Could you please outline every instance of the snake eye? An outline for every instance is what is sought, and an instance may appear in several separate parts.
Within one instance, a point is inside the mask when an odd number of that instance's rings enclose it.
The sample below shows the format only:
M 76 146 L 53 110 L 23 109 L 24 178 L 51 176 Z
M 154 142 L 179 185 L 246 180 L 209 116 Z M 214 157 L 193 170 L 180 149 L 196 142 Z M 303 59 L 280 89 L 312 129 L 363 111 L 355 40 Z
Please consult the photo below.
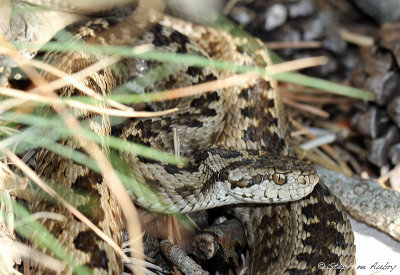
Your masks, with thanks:
M 276 184 L 281 185 L 285 184 L 286 182 L 286 176 L 283 174 L 274 174 L 273 176 L 273 180 Z

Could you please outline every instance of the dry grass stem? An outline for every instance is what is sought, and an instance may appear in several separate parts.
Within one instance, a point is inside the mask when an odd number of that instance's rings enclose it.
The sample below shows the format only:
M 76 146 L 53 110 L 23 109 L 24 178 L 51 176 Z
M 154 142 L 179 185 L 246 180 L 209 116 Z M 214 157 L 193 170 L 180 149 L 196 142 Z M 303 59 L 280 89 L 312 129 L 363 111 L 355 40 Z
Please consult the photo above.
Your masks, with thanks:
M 240 0 L 229 0 L 227 4 L 225 6 L 222 11 L 222 14 L 227 15 L 229 14 L 234 7 Z
M 353 174 L 352 172 L 346 164 L 346 163 L 341 160 L 340 155 L 329 145 L 325 144 L 320 146 L 329 156 L 329 157 L 333 159 L 326 158 L 323 153 L 316 148 L 305 152 L 309 155 L 307 155 L 312 162 L 321 164 L 329 169 L 339 172 L 341 172 L 349 176 Z M 299 123 L 293 119 L 289 118 L 290 123 L 297 129 L 304 132 L 307 137 L 311 139 L 317 138 L 309 131 Z M 319 157 L 313 156 L 311 154 L 312 150 L 314 153 L 321 155 Z M 301 151 L 297 153 L 301 155 Z M 323 158 L 325 161 L 321 162 Z M 335 160 L 333 163 L 332 159 Z
M 32 214 L 26 218 L 21 219 L 15 222 L 15 225 L 16 227 L 21 226 L 26 223 L 29 222 L 36 220 L 43 219 L 56 220 L 62 222 L 66 222 L 67 220 L 65 216 L 63 215 L 52 212 L 49 212 L 44 211 L 40 212 L 37 212 L 33 214 Z
M 286 104 L 293 107 L 316 115 L 325 118 L 327 118 L 331 115 L 327 112 L 326 112 L 319 108 L 313 106 L 300 103 L 297 102 L 285 97 L 282 97 L 282 101 Z
M 305 151 L 301 149 L 297 146 L 294 147 L 294 148 L 297 155 L 300 156 L 304 156 L 301 158 L 305 158 L 312 162 L 312 163 L 319 164 L 329 169 L 337 172 L 341 172 L 340 166 L 331 158 L 326 154 L 322 151 L 317 148 L 313 149 L 314 150 Z
M 293 94 L 299 94 L 312 96 L 320 98 L 329 97 L 338 98 L 342 96 L 337 95 L 327 94 L 327 92 L 319 89 L 302 86 L 300 84 L 290 83 L 284 83 L 286 84 L 282 87 L 279 88 L 283 90 Z M 353 100 L 349 97 L 348 100 Z M 347 98 L 348 97 L 341 97 L 343 98 Z
M 346 30 L 343 29 L 339 31 L 339 33 L 340 37 L 347 42 L 355 44 L 361 47 L 369 47 L 373 46 L 375 42 L 373 37 L 359 34 Z
M 288 89 L 285 88 L 280 86 L 279 90 L 281 97 L 283 97 L 298 101 L 309 103 L 314 103 L 323 105 L 324 104 L 352 104 L 350 103 L 354 101 L 354 99 L 347 97 L 336 96 L 332 96 L 328 94 L 325 92 L 319 96 L 315 95 L 308 95 L 304 93 L 302 93 L 302 89 L 296 89 L 296 92 L 293 92 Z
M 57 271 L 64 270 L 66 266 L 63 262 L 55 258 L 45 254 L 26 245 L 16 241 L 0 239 L 0 256 L 3 252 L 7 252 L 8 255 L 4 255 L 5 256 L 16 255 L 29 259 L 34 262 L 39 263 L 45 266 L 49 269 L 53 271 Z M 22 274 L 18 272 L 12 274 Z M 1 274 L 10 274 L 8 273 L 0 273 Z
M 190 96 L 203 93 L 214 90 L 227 88 L 233 86 L 239 86 L 258 77 L 257 73 L 251 72 L 249 73 L 245 73 L 231 76 L 224 79 L 215 80 L 191 86 L 176 89 L 172 89 L 167 91 L 161 92 L 155 101 L 169 100 L 184 97 Z
M 322 44 L 321 43 L 320 41 L 289 41 L 291 42 L 285 41 L 281 41 L 277 42 L 267 42 L 263 44 L 269 49 L 275 50 L 286 49 L 290 48 L 293 49 L 301 49 L 316 48 L 320 48 Z
M 291 132 L 290 136 L 292 137 L 296 137 L 308 134 L 309 132 L 308 130 L 304 128 L 304 129 L 295 130 Z
M 174 243 L 174 236 L 173 231 L 172 220 L 172 216 L 170 215 L 168 215 L 168 239 L 173 245 Z
M 174 144 L 174 156 L 177 158 L 181 157 L 180 156 L 180 141 L 179 136 L 177 130 L 177 128 L 175 127 L 173 128 Z
M 357 144 L 354 143 L 350 141 L 345 143 L 344 142 L 344 146 L 348 151 L 352 152 L 362 158 L 366 158 L 367 154 L 367 153 L 366 149 Z
M 290 118 L 289 120 L 290 122 L 296 129 L 301 130 L 306 132 L 306 136 L 311 139 L 315 138 L 316 137 L 312 134 L 304 127 L 299 123 L 293 119 Z M 333 149 L 333 148 L 328 145 L 323 145 L 320 147 L 334 159 L 337 159 L 338 157 L 336 153 Z
M 172 220 L 174 227 L 176 235 L 177 244 L 180 246 L 182 245 L 182 236 L 180 231 L 179 222 L 177 218 L 178 217 L 173 216 L 172 219 Z
M 294 71 L 302 69 L 316 66 L 320 66 L 326 64 L 329 60 L 328 58 L 324 56 L 319 56 L 321 57 L 314 57 L 304 58 L 300 59 L 277 64 L 270 66 L 268 66 L 267 71 L 269 75 L 271 75 L 284 72 Z
M 145 231 L 141 231 L 143 232 L 139 235 L 132 238 L 125 242 L 123 242 L 122 246 L 124 251 L 130 251 L 128 252 L 136 251 L 138 253 L 140 252 L 135 250 L 135 248 L 131 246 L 138 240 L 135 239 L 142 239 L 144 237 L 145 233 Z
M 335 141 L 336 139 L 336 135 L 333 133 L 329 133 L 331 134 L 326 134 L 315 138 L 305 142 L 300 145 L 300 147 L 304 150 L 310 150 L 319 147 L 323 145 L 329 144 Z
M 344 157 L 351 167 L 353 167 L 354 170 L 357 175 L 361 175 L 363 171 L 363 170 L 361 167 L 361 166 L 356 158 L 346 150 L 346 144 L 345 142 L 343 147 L 345 148 L 342 148 L 336 145 L 334 145 L 334 149 L 341 155 L 344 156 Z

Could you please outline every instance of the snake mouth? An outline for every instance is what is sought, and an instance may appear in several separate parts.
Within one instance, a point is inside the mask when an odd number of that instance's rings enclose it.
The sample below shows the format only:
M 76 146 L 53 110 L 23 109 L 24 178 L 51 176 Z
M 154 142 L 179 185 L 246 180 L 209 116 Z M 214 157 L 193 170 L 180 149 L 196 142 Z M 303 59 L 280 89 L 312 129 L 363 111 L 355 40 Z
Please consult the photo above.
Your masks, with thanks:
M 313 191 L 313 186 L 308 186 L 290 190 L 284 188 L 272 190 L 251 190 L 247 191 L 240 189 L 236 189 L 232 190 L 232 195 L 238 200 L 242 202 L 251 203 L 280 203 L 294 201 L 298 200 L 303 198 L 309 194 Z
M 241 202 L 254 203 L 279 203 L 293 201 L 301 199 L 310 194 L 313 190 L 315 185 L 319 182 L 319 176 L 315 173 L 305 173 L 301 174 L 293 173 L 288 174 L 282 173 L 277 173 L 256 184 L 253 182 L 244 186 L 245 180 L 241 181 L 242 185 L 235 181 L 235 184 L 231 184 L 231 195 Z M 275 175 L 280 180 L 280 184 L 277 184 L 275 179 L 272 178 Z

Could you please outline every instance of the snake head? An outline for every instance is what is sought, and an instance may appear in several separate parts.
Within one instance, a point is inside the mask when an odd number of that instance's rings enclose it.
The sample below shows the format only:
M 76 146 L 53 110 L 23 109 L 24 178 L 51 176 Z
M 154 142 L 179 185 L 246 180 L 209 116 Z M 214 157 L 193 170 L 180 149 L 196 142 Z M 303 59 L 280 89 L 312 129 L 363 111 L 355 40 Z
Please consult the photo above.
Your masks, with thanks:
M 261 203 L 278 203 L 298 200 L 306 196 L 311 193 L 314 187 L 318 183 L 319 178 L 315 169 L 309 162 L 301 161 L 292 157 L 280 156 L 276 157 L 269 155 L 263 155 L 256 158 L 253 162 L 243 166 L 237 167 L 229 172 L 228 179 L 231 190 L 231 195 L 242 202 Z

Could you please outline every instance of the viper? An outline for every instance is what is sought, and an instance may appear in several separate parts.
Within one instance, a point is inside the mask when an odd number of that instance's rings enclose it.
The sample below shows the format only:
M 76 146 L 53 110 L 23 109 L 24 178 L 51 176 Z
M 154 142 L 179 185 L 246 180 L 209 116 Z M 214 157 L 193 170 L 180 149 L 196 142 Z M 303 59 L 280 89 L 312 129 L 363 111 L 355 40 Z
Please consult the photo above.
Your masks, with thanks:
M 128 143 L 134 142 L 172 153 L 179 147 L 179 152 L 189 161 L 184 167 L 146 159 L 135 154 L 122 151 L 115 152 L 103 144 L 105 154 L 118 154 L 137 181 L 147 186 L 159 199 L 156 203 L 132 192 L 132 199 L 136 204 L 153 211 L 168 213 L 185 213 L 222 206 L 243 223 L 251 253 L 248 274 L 351 274 L 353 269 L 328 269 L 332 264 L 349 267 L 355 264 L 355 252 L 354 239 L 349 220 L 341 203 L 321 182 L 312 164 L 296 158 L 291 149 L 288 120 L 274 81 L 266 75 L 259 75 L 246 83 L 223 89 L 216 89 L 204 94 L 157 103 L 148 103 L 146 108 L 156 111 L 178 106 L 178 111 L 164 116 L 148 118 L 132 118 L 116 124 L 109 116 L 79 111 L 73 113 L 83 121 L 87 121 L 93 131 L 102 138 L 112 135 Z M 66 37 L 61 43 L 78 41 L 93 44 L 130 46 L 152 45 L 155 50 L 170 53 L 189 54 L 236 64 L 265 68 L 272 64 L 267 51 L 259 40 L 246 36 L 239 36 L 230 31 L 198 25 L 164 14 L 143 33 L 135 31 L 135 26 L 129 26 L 129 16 L 124 18 L 106 17 L 77 23 L 68 28 L 74 37 Z M 63 186 L 62 190 L 76 189 L 91 195 L 77 204 L 79 208 L 116 243 L 122 243 L 123 220 L 119 206 L 100 175 L 81 164 L 43 148 L 39 148 L 31 152 L 27 161 L 39 175 Z M 118 64 L 110 66 L 91 75 L 82 82 L 104 97 L 121 88 L 139 94 L 184 87 L 235 76 L 233 70 L 221 70 L 210 66 L 198 67 L 181 63 L 151 82 L 144 81 L 146 75 L 165 65 L 159 61 L 137 58 L 124 58 Z M 46 200 L 32 204 L 31 211 L 53 211 L 67 216 L 67 223 L 50 220 L 43 221 L 45 225 L 75 258 L 77 265 L 87 265 L 99 274 L 121 274 L 123 264 L 111 247 L 60 205 Z M 51 65 L 68 73 L 78 72 L 102 58 L 100 54 L 75 51 L 64 53 L 54 51 L 47 54 L 45 58 Z M 82 92 L 70 85 L 56 91 L 62 97 L 81 96 Z M 59 140 L 60 144 L 76 150 L 82 150 L 78 142 L 67 138 Z M 44 74 L 48 82 L 56 78 L 50 74 Z M 72 270 L 63 270 L 63 274 L 71 274 Z

